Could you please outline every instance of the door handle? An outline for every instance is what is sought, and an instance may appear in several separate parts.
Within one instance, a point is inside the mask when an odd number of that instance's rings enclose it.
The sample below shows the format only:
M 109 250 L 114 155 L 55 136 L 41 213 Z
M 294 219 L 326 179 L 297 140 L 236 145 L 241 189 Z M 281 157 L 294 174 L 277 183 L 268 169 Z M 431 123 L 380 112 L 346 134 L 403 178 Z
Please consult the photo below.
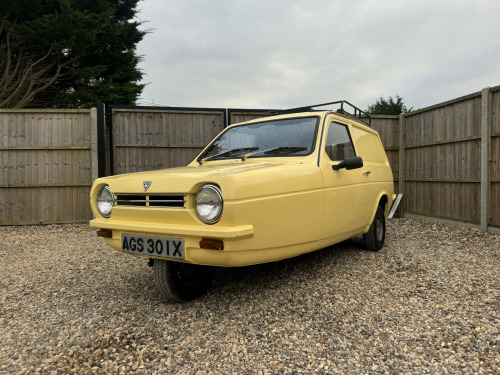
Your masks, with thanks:
M 369 171 L 366 171 L 362 172 L 362 174 L 367 175 L 371 174 L 371 171 L 367 170 Z

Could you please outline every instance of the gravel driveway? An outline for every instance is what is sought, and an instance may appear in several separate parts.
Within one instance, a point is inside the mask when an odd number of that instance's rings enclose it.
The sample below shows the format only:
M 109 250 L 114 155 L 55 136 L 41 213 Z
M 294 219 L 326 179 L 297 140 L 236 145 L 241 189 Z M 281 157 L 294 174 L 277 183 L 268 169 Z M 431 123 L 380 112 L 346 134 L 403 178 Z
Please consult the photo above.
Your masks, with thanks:
M 280 262 L 250 267 L 218 270 L 214 286 L 203 299 L 183 304 L 169 304 L 160 300 L 152 283 L 152 271 L 144 260 L 120 254 L 108 248 L 88 225 L 0 227 L 0 373 L 43 374 L 99 373 L 106 374 L 184 374 L 229 373 L 246 374 L 350 373 L 425 374 L 433 373 L 500 374 L 500 235 L 406 219 L 396 219 L 389 222 L 387 244 L 378 254 L 363 250 L 360 239 L 355 239 L 311 254 Z

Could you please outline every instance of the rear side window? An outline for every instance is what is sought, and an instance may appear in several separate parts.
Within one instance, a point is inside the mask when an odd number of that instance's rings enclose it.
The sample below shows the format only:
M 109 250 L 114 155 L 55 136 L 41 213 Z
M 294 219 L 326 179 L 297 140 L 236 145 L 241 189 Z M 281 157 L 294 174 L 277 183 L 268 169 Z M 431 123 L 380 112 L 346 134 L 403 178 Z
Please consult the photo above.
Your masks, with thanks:
M 350 135 L 347 126 L 334 122 L 329 125 L 326 143 L 326 152 L 329 157 L 332 161 L 340 161 L 344 160 L 348 158 L 355 157 L 356 155 Z

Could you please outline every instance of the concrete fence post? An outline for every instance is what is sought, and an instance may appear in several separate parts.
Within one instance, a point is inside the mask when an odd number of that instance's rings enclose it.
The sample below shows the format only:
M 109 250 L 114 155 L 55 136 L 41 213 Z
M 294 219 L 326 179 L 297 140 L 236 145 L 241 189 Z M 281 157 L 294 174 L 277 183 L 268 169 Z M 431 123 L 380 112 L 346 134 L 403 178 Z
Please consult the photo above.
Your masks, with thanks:
M 491 96 L 490 87 L 487 87 L 482 90 L 481 126 L 481 176 L 480 199 L 480 227 L 482 231 L 487 232 L 488 230 L 490 203 L 490 139 L 491 117 Z
M 399 164 L 398 175 L 399 175 L 398 179 L 399 193 L 404 194 L 404 173 L 405 169 L 404 167 L 405 163 L 405 115 L 404 113 L 399 116 Z M 405 197 L 404 195 L 400 203 L 399 209 L 400 217 L 403 218 L 404 216 L 405 204 L 404 206 Z

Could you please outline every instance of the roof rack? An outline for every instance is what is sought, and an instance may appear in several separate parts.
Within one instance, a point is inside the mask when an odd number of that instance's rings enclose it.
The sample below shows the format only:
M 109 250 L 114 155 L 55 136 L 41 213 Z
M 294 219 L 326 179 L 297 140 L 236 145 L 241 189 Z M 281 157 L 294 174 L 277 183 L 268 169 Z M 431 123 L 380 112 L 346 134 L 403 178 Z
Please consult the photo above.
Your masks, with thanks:
M 268 112 L 268 115 L 289 114 L 293 113 L 306 112 L 319 111 L 314 109 L 316 107 L 321 107 L 329 105 L 340 105 L 336 112 L 355 119 L 364 123 L 371 127 L 371 118 L 369 114 L 363 111 L 345 100 L 313 105 L 303 107 L 299 107 L 285 110 L 272 111 Z M 348 112 L 345 108 L 344 110 L 344 105 L 351 107 L 351 112 Z

